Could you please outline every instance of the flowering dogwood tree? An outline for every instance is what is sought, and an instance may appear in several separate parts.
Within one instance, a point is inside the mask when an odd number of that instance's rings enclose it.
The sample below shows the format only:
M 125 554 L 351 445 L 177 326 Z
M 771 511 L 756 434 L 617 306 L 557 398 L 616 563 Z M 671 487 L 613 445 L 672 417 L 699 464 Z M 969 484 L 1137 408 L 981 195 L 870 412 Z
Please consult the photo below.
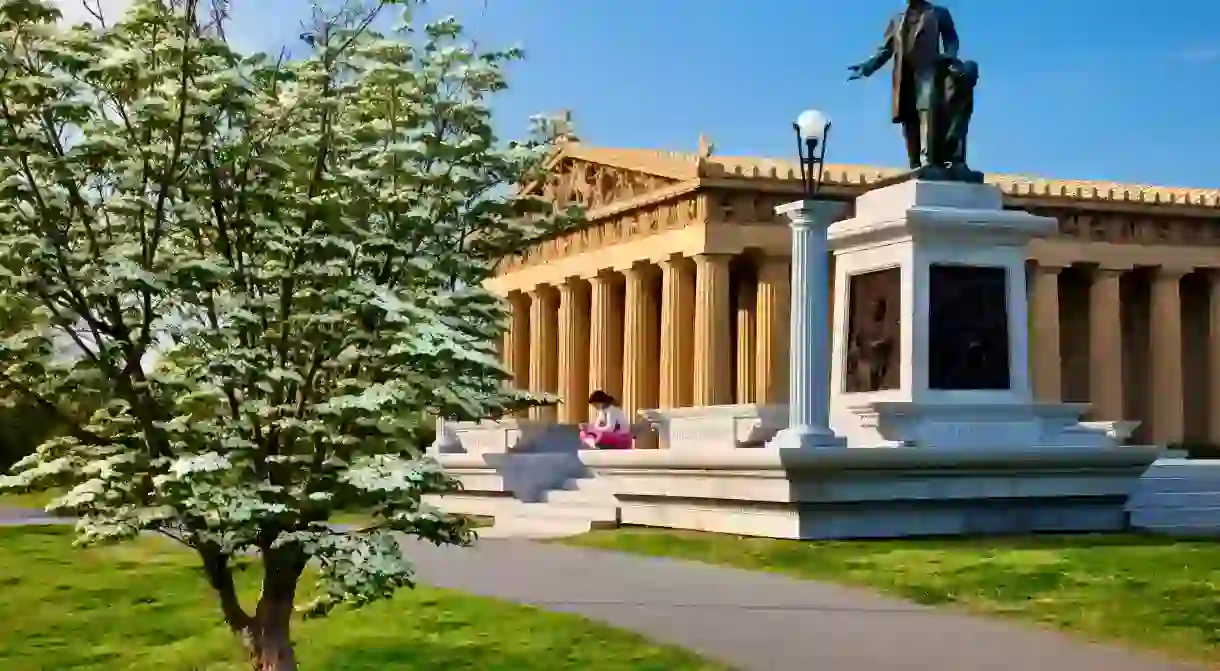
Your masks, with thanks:
M 502 302 L 480 287 L 499 258 L 575 219 L 512 187 L 540 179 L 558 127 L 540 120 L 535 137 L 524 143 L 500 143 L 492 133 L 489 97 L 506 86 L 502 67 L 519 53 L 475 50 L 453 19 L 414 25 L 417 0 L 392 0 L 312 14 L 299 58 L 239 55 L 224 41 L 224 2 L 136 0 L 122 21 L 67 28 L 49 0 L 0 0 L 0 304 L 29 305 L 30 318 L 0 339 L 0 400 L 35 404 L 56 416 L 64 428 L 0 479 L 0 490 L 67 489 L 48 509 L 79 516 L 79 542 L 117 541 L 156 531 L 197 551 L 227 624 L 246 641 L 255 669 L 294 669 L 289 619 L 295 608 L 319 615 L 340 604 L 362 605 L 411 584 L 412 571 L 396 540 L 401 533 L 452 545 L 471 541 L 469 522 L 427 506 L 420 498 L 458 485 L 421 451 L 431 417 L 479 418 L 542 402 L 508 389 L 494 349 L 504 321 Z M 262 564 L 262 585 L 256 605 L 243 604 L 234 587 L 235 557 L 252 553 Z M 376 523 L 355 531 L 335 531 L 326 522 L 337 509 L 371 509 Z M 402 24 L 385 35 L 372 30 L 377 12 L 392 4 L 403 12 Z M 320 580 L 307 604 L 296 592 L 308 564 Z

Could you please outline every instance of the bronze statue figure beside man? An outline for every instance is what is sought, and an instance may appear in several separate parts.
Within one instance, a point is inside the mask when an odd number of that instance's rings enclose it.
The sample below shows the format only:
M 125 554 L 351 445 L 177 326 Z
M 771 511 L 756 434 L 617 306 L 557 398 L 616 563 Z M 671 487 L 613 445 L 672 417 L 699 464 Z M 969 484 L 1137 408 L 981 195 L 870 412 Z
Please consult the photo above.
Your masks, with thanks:
M 892 122 L 902 125 L 912 174 L 903 178 L 971 182 L 982 182 L 983 174 L 969 168 L 966 161 L 967 139 L 974 106 L 974 92 L 979 76 L 977 63 L 958 59 L 959 40 L 952 17 L 948 10 L 925 0 L 908 0 L 906 9 L 889 22 L 882 44 L 871 58 L 849 68 L 851 80 L 868 77 L 893 60 Z

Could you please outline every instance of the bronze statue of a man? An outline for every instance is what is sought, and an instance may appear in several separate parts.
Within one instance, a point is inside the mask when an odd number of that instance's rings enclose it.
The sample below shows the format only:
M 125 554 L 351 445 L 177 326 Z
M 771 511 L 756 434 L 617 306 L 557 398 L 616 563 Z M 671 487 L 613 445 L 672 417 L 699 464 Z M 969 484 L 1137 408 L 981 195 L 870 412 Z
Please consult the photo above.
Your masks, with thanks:
M 949 10 L 924 0 L 908 0 L 906 10 L 892 19 L 886 30 L 883 43 L 871 58 L 849 68 L 852 80 L 870 76 L 893 58 L 892 112 L 893 122 L 902 124 L 911 169 L 933 165 L 939 139 L 937 115 L 941 108 L 938 91 L 938 78 L 943 75 L 942 61 L 956 60 L 959 46 L 958 36 Z

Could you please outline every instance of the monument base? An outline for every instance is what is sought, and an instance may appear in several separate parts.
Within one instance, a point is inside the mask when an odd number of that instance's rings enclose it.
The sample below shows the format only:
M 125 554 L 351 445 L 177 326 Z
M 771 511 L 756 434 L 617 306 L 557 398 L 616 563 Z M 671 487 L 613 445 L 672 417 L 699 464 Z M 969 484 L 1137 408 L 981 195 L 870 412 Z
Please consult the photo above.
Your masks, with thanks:
M 968 440 L 965 434 L 1010 429 L 1021 435 L 1008 444 L 1043 445 L 1041 422 L 1058 411 L 1035 407 L 1029 373 L 1028 313 L 1025 268 L 1027 243 L 1054 230 L 1054 219 L 1004 209 L 1002 192 L 995 185 L 909 179 L 859 196 L 853 218 L 835 223 L 828 230 L 829 245 L 835 255 L 834 345 L 832 355 L 831 428 L 853 446 L 870 447 L 889 442 L 879 431 L 879 425 L 859 409 L 871 404 L 899 402 L 913 404 L 900 414 L 897 406 L 889 406 L 893 416 L 920 445 L 953 446 Z M 933 405 L 946 407 L 937 423 L 913 422 L 911 412 L 929 413 Z M 989 415 L 984 422 L 972 416 L 972 412 Z M 1009 415 L 1006 424 L 993 415 Z
M 821 431 L 808 427 L 789 427 L 778 432 L 773 439 L 767 443 L 767 447 L 785 449 L 834 448 L 846 447 L 847 442 L 845 438 L 837 436 L 829 430 Z
M 582 460 L 592 476 L 614 494 L 620 506 L 622 523 L 753 536 L 798 539 L 831 539 L 1120 531 L 1128 525 L 1124 504 L 1157 454 L 1156 448 L 1072 448 L 1032 446 L 991 450 L 905 447 L 890 449 L 825 448 L 736 450 L 723 448 L 702 453 L 659 451 L 581 453 Z
M 967 449 L 1021 448 L 1034 445 L 1042 447 L 1061 446 L 1074 449 L 1115 447 L 1120 441 L 1104 428 L 1082 424 L 1079 419 L 1088 408 L 1087 404 L 925 404 L 906 402 L 874 402 L 853 408 L 863 427 L 876 430 L 889 446 Z

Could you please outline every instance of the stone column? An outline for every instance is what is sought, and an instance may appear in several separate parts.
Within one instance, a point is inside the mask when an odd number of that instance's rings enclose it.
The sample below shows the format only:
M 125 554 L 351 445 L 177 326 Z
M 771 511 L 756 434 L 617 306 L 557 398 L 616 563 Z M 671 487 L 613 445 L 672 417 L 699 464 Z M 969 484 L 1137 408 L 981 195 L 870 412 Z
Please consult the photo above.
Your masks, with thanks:
M 648 265 L 636 265 L 625 272 L 626 285 L 625 290 L 623 363 L 624 367 L 622 407 L 632 423 L 639 423 L 638 411 L 657 408 L 657 364 L 659 355 L 656 334 L 657 304 L 650 286 L 654 268 Z M 644 448 L 655 447 L 655 443 L 643 434 L 637 442 L 637 447 Z
M 1208 441 L 1214 444 L 1220 444 L 1220 270 L 1214 269 L 1209 274 L 1209 311 L 1208 356 L 1209 363 L 1208 378 Z
M 736 281 L 736 343 L 735 362 L 736 366 L 735 387 L 735 403 L 744 404 L 757 402 L 756 386 L 757 382 L 758 351 L 756 339 L 757 331 L 757 320 L 756 299 L 757 287 L 754 277 L 743 273 Z
M 731 376 L 731 358 L 730 279 L 729 264 L 731 256 L 714 254 L 700 254 L 695 257 L 696 273 L 695 327 L 694 342 L 694 381 L 693 404 L 698 407 L 730 404 L 732 399 Z
M 782 447 L 801 448 L 844 445 L 846 441 L 835 436 L 829 425 L 831 344 L 829 314 L 830 283 L 827 228 L 843 207 L 835 202 L 804 200 L 776 207 L 776 213 L 788 217 L 792 231 L 790 324 L 790 339 L 789 424 L 776 437 L 772 444 Z
M 610 274 L 600 274 L 590 279 L 591 297 L 590 358 L 590 390 L 601 389 L 616 397 L 621 396 L 622 367 L 622 307 L 619 301 L 615 277 Z
M 1059 280 L 1062 267 L 1038 264 L 1032 272 L 1031 332 L 1033 364 L 1032 368 L 1035 398 L 1041 402 L 1058 403 L 1062 401 L 1062 366 L 1060 320 Z
M 1184 440 L 1184 408 L 1183 343 L 1180 288 L 1181 278 L 1191 270 L 1159 266 L 1154 273 L 1151 292 L 1150 319 L 1150 349 L 1152 413 L 1151 437 L 1154 443 L 1162 445 L 1180 443 Z
M 530 386 L 530 371 L 531 365 L 530 356 L 532 335 L 530 325 L 530 300 L 528 296 L 519 292 L 511 292 L 507 299 L 510 311 L 508 327 L 504 335 L 503 353 L 505 366 L 511 375 L 509 383 L 515 390 L 528 390 Z M 517 417 L 526 416 L 522 410 L 511 414 Z
M 1120 281 L 1127 269 L 1101 267 L 1094 270 L 1090 285 L 1089 300 L 1090 361 L 1089 368 L 1089 394 L 1092 418 L 1100 420 L 1124 420 L 1123 331 L 1122 327 Z
M 690 270 L 688 260 L 680 257 L 674 257 L 660 262 L 662 277 L 659 405 L 663 408 L 687 407 L 692 404 L 694 297 L 693 274 Z
M 757 292 L 755 302 L 755 320 L 757 330 L 755 340 L 757 354 L 756 371 L 756 402 L 763 404 L 777 404 L 787 401 L 789 357 L 788 350 L 789 339 L 790 267 L 787 257 L 763 257 L 758 264 Z
M 586 421 L 588 413 L 587 397 L 589 392 L 589 313 L 586 298 L 587 285 L 579 279 L 571 278 L 559 287 L 559 394 L 562 400 L 559 410 L 560 422 L 572 424 Z
M 537 393 L 557 394 L 558 390 L 557 367 L 557 309 L 558 297 L 554 289 L 548 286 L 540 286 L 531 292 L 530 335 L 531 364 L 530 369 L 530 390 Z M 554 422 L 557 417 L 555 406 L 531 408 L 530 417 L 537 421 Z
M 528 388 L 530 364 L 529 358 L 530 344 L 530 302 L 528 297 L 518 292 L 512 292 L 507 298 L 509 313 L 509 323 L 504 335 L 503 353 L 505 368 L 511 373 L 511 384 L 517 389 L 523 390 Z

